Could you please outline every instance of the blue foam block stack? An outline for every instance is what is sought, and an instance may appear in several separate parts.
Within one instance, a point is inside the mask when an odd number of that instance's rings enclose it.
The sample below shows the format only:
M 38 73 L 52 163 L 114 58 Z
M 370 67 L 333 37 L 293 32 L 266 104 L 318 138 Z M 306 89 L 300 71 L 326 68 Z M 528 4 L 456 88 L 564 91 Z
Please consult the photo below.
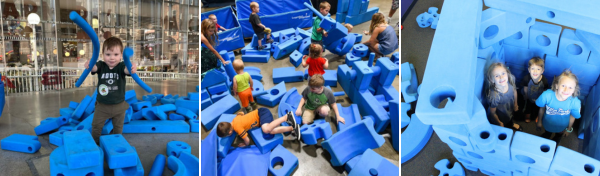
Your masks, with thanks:
M 79 130 L 77 131 L 69 131 L 64 133 L 64 147 L 67 163 L 69 169 L 76 169 L 90 167 L 104 164 L 100 158 L 103 158 L 101 149 L 97 146 L 89 131 L 83 130 Z
M 298 165 L 298 158 L 293 154 L 286 149 L 281 145 L 277 145 L 270 154 L 269 159 L 270 162 L 269 167 L 269 171 L 272 175 L 279 176 L 284 176 L 291 175 L 292 171 L 296 170 L 295 169 Z M 274 165 L 280 162 L 284 165 L 280 168 L 276 169 L 275 170 Z
M 333 166 L 341 166 L 353 157 L 363 152 L 367 149 L 371 149 L 378 148 L 384 144 L 385 139 L 375 131 L 372 119 L 365 119 L 348 127 L 346 130 L 336 133 L 327 140 L 324 141 L 320 144 L 331 154 L 331 162 Z M 351 148 L 346 146 L 354 146 Z
M 480 40 L 480 44 L 479 48 L 486 48 L 524 29 L 529 29 L 530 26 L 535 24 L 535 18 L 528 16 L 510 12 L 507 12 L 491 8 L 482 12 L 481 19 L 481 25 L 479 37 Z
M 257 128 L 250 130 L 250 132 L 249 133 L 256 145 L 259 149 L 262 154 L 269 152 L 274 148 L 280 144 L 283 144 L 283 135 L 281 134 L 267 134 L 263 133 L 261 128 Z
M 301 82 L 304 80 L 303 77 L 303 72 L 301 71 L 297 71 L 296 72 L 295 67 L 283 67 L 279 68 L 273 68 L 273 83 L 277 84 L 281 82 L 288 82 L 286 83 L 293 82 Z
M 385 158 L 370 149 L 366 149 L 366 151 L 361 155 L 360 159 L 356 165 L 357 167 L 353 168 L 349 175 L 350 176 L 373 175 L 399 175 L 399 168 Z
M 147 120 L 137 120 L 123 125 L 123 133 L 190 133 L 190 125 L 182 120 L 157 121 Z
M 114 134 L 112 135 L 105 135 L 100 137 L 100 146 L 103 150 L 108 164 L 110 169 L 124 168 L 136 166 L 138 163 L 138 154 L 122 135 L 118 134 Z
M 19 152 L 28 153 L 34 153 L 38 151 L 40 149 L 41 145 L 39 141 L 37 136 L 26 135 L 22 134 L 17 134 L 15 133 L 1 140 L 0 141 L 0 145 L 1 149 Z
M 273 107 L 278 104 L 285 93 L 287 88 L 286 89 L 285 82 L 281 82 L 272 88 L 268 90 L 266 90 L 268 94 L 262 95 L 256 98 L 257 103 L 271 107 Z M 201 117 L 204 119 L 204 116 Z
M 559 43 L 559 39 L 561 32 L 561 26 L 556 25 L 542 22 L 538 22 L 531 26 L 530 30 L 529 41 L 529 48 L 546 54 L 550 56 L 557 56 L 558 45 Z
M 303 125 L 300 129 L 302 137 L 301 137 L 305 144 L 309 145 L 313 145 L 317 144 L 317 140 L 321 138 L 325 140 L 329 139 L 331 137 L 332 133 L 330 125 L 323 119 L 317 119 L 319 120 L 315 120 L 313 124 L 309 124 Z
M 201 112 L 201 119 L 202 125 L 206 127 L 208 129 L 212 129 L 214 125 L 214 123 L 218 120 L 217 117 L 224 113 L 232 114 L 238 111 L 241 107 L 239 103 L 233 96 L 229 95 L 228 95 L 217 102 L 216 102 L 211 106 Z

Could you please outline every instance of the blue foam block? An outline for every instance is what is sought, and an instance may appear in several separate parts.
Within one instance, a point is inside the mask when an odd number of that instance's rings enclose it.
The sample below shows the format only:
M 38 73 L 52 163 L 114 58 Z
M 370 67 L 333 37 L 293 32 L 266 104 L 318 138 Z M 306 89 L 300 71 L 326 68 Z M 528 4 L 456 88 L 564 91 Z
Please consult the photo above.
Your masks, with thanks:
M 0 139 L 0 143 L 1 149 L 19 152 L 28 153 L 34 153 L 38 151 L 40 149 L 41 145 L 39 141 L 37 136 L 18 134 L 15 133 L 11 135 L 1 140 Z
M 360 0 L 350 0 L 348 5 L 349 7 L 347 13 L 350 16 L 358 15 L 360 12 L 362 5 L 362 1 Z
M 454 164 L 450 169 L 449 165 L 450 167 L 450 161 L 447 159 L 443 159 L 439 161 L 433 166 L 440 171 L 440 175 L 444 175 L 463 176 L 465 175 L 465 173 L 460 164 L 461 163 L 455 162 Z
M 379 85 L 384 86 L 388 86 L 392 85 L 393 82 L 396 77 L 396 75 L 399 71 L 399 67 L 394 63 L 390 60 L 386 58 L 382 58 L 376 62 L 375 66 L 378 66 L 380 69 L 379 80 L 378 78 Z
M 149 173 L 149 176 L 162 176 L 163 173 L 166 160 L 165 156 L 161 154 L 159 154 L 156 156 L 151 169 Z M 207 163 L 206 166 L 211 165 Z M 216 172 L 216 166 L 214 171 Z M 216 161 L 215 160 L 215 165 L 216 165 Z M 216 175 L 216 174 L 217 173 L 213 174 Z M 208 152 L 208 149 L 207 150 Z
M 528 16 L 515 13 L 502 11 L 497 9 L 490 8 L 483 11 L 481 17 L 481 25 L 479 37 L 480 41 L 480 45 L 479 48 L 486 48 L 520 31 L 525 29 L 529 29 L 530 26 L 535 24 L 535 18 Z
M 251 46 L 253 47 L 257 47 L 258 45 L 258 38 L 256 34 L 254 34 L 251 41 Z M 263 45 L 266 43 L 266 37 L 263 37 L 263 39 L 261 41 Z
M 204 175 L 210 175 L 212 176 L 217 175 L 217 150 L 216 152 L 217 146 L 217 141 L 218 135 L 217 137 L 216 132 L 212 132 L 201 141 L 201 145 L 200 147 L 202 148 L 200 156 L 201 156 L 201 160 L 203 164 L 201 166 L 202 170 L 201 174 Z M 164 164 L 162 165 L 158 164 L 158 168 L 164 167 Z M 154 169 L 155 165 L 154 167 L 153 165 L 153 171 Z M 162 175 L 162 172 L 159 173 Z M 159 158 L 157 155 L 157 159 Z
M 210 95 L 206 89 L 203 89 L 201 93 L 201 100 L 203 100 L 210 99 Z
M 590 50 L 576 35 L 575 31 L 571 29 L 564 29 L 560 37 L 560 41 L 558 49 L 558 58 L 569 58 L 570 62 L 583 63 L 587 63 L 590 54 Z
M 62 107 L 59 111 L 60 115 L 63 116 L 68 116 L 70 118 L 72 113 L 74 112 L 74 109 L 67 107 L 63 108 Z
M 179 97 L 179 95 L 175 95 L 177 96 L 169 97 L 165 97 L 160 100 L 162 104 L 174 104 L 175 102 Z M 213 91 L 222 91 L 220 90 L 225 89 L 225 91 L 227 90 L 227 86 L 225 84 L 224 88 L 221 87 L 223 86 L 217 85 L 215 86 L 213 86 Z M 222 83 L 223 85 L 226 83 Z M 210 93 L 210 90 L 209 91 Z
M 531 58 L 535 56 L 543 58 L 544 55 L 539 53 L 540 52 L 535 52 L 526 48 L 512 46 L 508 45 L 504 45 L 504 52 L 506 60 L 506 64 L 511 64 L 523 67 L 527 67 L 528 62 Z
M 356 99 L 355 96 L 356 92 L 354 87 L 351 83 L 351 80 L 348 79 L 346 75 L 346 73 L 353 71 L 348 67 L 350 65 L 344 64 L 343 65 L 339 65 L 338 68 L 337 75 L 339 83 L 344 90 L 347 94 L 350 99 L 352 100 Z
M 50 169 L 50 175 L 66 175 L 64 176 L 73 175 L 104 175 L 103 163 L 104 159 L 104 155 L 102 150 L 99 150 L 99 156 L 95 158 L 95 163 L 100 163 L 90 167 L 73 169 L 68 167 L 68 161 L 67 156 L 68 153 L 65 146 L 60 146 L 51 152 L 49 159 Z
M 508 45 L 520 47 L 525 48 L 529 48 L 529 28 L 525 28 L 527 29 L 522 29 L 522 30 L 511 35 L 510 36 L 503 39 L 503 42 Z
M 367 9 L 365 13 L 360 14 L 352 16 L 350 15 L 347 16 L 345 22 L 354 26 L 371 20 L 372 16 L 376 13 L 379 12 L 379 7 L 374 7 Z
M 399 100 L 396 99 L 389 102 L 389 104 L 390 122 L 392 131 L 391 136 L 392 144 L 395 150 L 399 152 L 399 141 L 400 135 L 399 137 L 400 128 L 398 127 L 400 118 L 400 107 Z
M 62 130 L 71 131 L 78 125 L 75 123 L 68 123 L 62 126 L 58 129 L 59 131 Z
M 106 120 L 105 125 L 104 125 L 101 133 L 102 135 L 106 135 L 110 134 L 110 133 L 113 129 L 114 127 L 112 121 L 112 119 L 108 119 L 110 120 Z
M 194 113 L 188 109 L 187 108 L 179 107 L 176 109 L 176 113 L 179 114 L 184 115 L 182 116 L 186 118 L 184 119 L 190 120 L 194 120 L 198 119 L 198 116 Z
M 336 13 L 336 22 L 343 23 L 345 22 L 345 19 L 347 15 L 347 13 L 343 13 L 339 11 Z
M 125 115 L 124 123 L 129 123 L 132 119 L 132 115 L 133 117 L 134 112 L 131 106 L 128 106 L 130 107 L 126 110 Z
M 434 125 L 433 128 L 438 135 L 441 141 L 447 144 L 450 148 L 455 149 L 460 149 L 470 151 L 472 151 L 475 146 L 471 142 L 469 139 L 469 132 L 465 125 Z M 411 119 L 411 123 L 409 124 L 409 128 L 415 121 L 414 114 Z
M 360 155 L 358 155 L 347 161 L 345 165 L 345 168 L 348 173 L 350 173 L 353 168 L 358 167 L 355 165 L 359 162 L 362 155 L 361 153 Z
M 235 140 L 236 134 L 235 130 L 234 132 L 233 130 L 232 135 L 225 137 L 218 137 L 217 135 L 217 156 L 221 158 L 224 158 L 227 154 L 232 143 Z M 227 122 L 231 123 L 232 121 L 236 116 L 237 115 L 231 114 L 222 114 L 216 124 L 218 124 L 222 122 Z M 212 133 L 216 133 L 216 129 L 210 132 Z
M 338 12 L 347 12 L 349 7 L 349 1 L 351 0 L 339 0 L 338 3 L 338 4 L 337 8 Z
M 242 54 L 242 60 L 245 62 L 255 62 L 266 63 L 269 61 L 270 57 L 270 51 L 268 50 L 264 50 L 256 51 L 258 50 L 251 51 L 247 50 L 243 56 Z
M 190 176 L 193 175 L 199 175 L 199 164 L 200 166 L 199 160 L 198 158 L 190 153 L 181 153 L 179 157 L 178 158 L 184 165 L 185 166 L 187 171 Z
M 597 66 L 591 64 L 583 63 L 572 62 L 569 60 L 552 56 L 547 56 L 545 60 L 545 70 L 543 74 L 548 80 L 549 82 L 553 81 L 554 77 L 559 75 L 566 69 L 571 70 L 577 77 L 579 81 L 579 86 L 592 86 L 597 80 L 600 75 L 600 71 Z
M 364 62 L 355 62 L 353 66 L 353 70 L 347 73 L 346 72 L 347 78 L 345 79 L 351 79 L 353 84 L 356 89 L 360 91 L 368 89 L 369 85 L 374 74 L 374 71 Z
M 297 27 L 295 30 L 295 35 L 298 35 L 304 38 L 310 38 L 312 34 L 311 32 L 303 30 L 303 29 Z
M 357 36 L 353 35 L 350 34 L 345 37 L 336 41 L 331 43 L 332 44 L 327 45 L 327 49 L 334 54 L 342 56 L 347 54 L 352 48 L 355 43 L 356 37 Z
M 362 34 L 354 33 L 349 33 L 349 36 L 351 34 L 355 35 L 356 39 L 355 37 L 355 44 L 363 42 L 362 41 L 363 34 L 362 36 Z
M 218 119 L 218 117 L 222 114 L 226 113 L 228 114 L 232 114 L 238 111 L 241 107 L 239 103 L 233 96 L 229 95 L 216 102 L 215 101 L 215 105 L 209 107 L 204 110 L 202 110 L 201 115 L 201 120 L 202 124 L 205 128 L 209 130 L 213 128 L 214 124 Z
M 365 13 L 367 11 L 368 7 L 370 1 L 368 0 L 362 0 L 360 12 L 358 13 Z
M 290 39 L 290 37 L 286 35 L 280 35 L 278 39 L 278 42 L 283 43 Z
M 144 169 L 141 161 L 139 158 L 139 156 L 137 156 L 137 162 L 136 166 L 115 169 L 114 172 L 115 176 L 144 176 Z M 133 147 L 132 148 L 137 154 L 137 150 Z
M 323 37 L 323 44 L 325 45 L 329 45 L 334 42 L 339 40 L 347 36 L 348 34 L 348 30 L 346 27 L 339 23 L 335 23 L 331 29 L 326 29 L 328 33 L 327 37 Z M 325 19 L 321 24 L 324 24 L 322 23 L 327 21 Z
M 199 114 L 199 101 L 189 100 L 185 100 L 179 99 L 175 101 L 175 105 L 176 107 L 180 107 L 188 109 L 194 113 L 197 114 Z
M 272 38 L 274 42 L 279 42 L 279 38 L 281 34 L 280 31 L 276 31 L 278 32 L 272 32 L 271 34 L 271 38 Z M 253 39 L 254 41 L 254 38 Z
M 350 126 L 345 130 L 336 133 L 328 139 L 322 142 L 321 145 L 330 153 L 331 157 L 331 162 L 333 166 L 341 166 L 353 157 L 361 153 L 367 149 L 371 149 L 378 148 L 384 144 L 385 139 L 375 131 L 372 119 L 365 119 L 361 121 Z M 350 148 L 348 146 L 354 146 Z
M 306 38 L 304 39 L 303 39 L 301 44 L 300 45 L 300 46 L 297 51 L 298 51 L 304 55 L 308 55 L 309 53 L 309 51 L 311 43 L 311 38 Z
M 593 53 L 600 54 L 600 35 L 592 33 L 578 29 L 578 30 L 575 31 L 575 33 L 577 37 L 581 42 L 585 44 L 585 47 L 591 50 L 592 52 Z M 593 63 L 587 62 L 591 64 Z
M 403 128 L 409 125 L 411 119 L 410 118 L 407 113 L 411 108 L 411 105 L 408 103 L 404 103 L 403 101 L 402 106 L 402 111 L 401 124 L 401 128 Z
M 296 170 L 295 169 L 298 165 L 298 158 L 281 145 L 277 145 L 270 154 L 269 159 L 270 162 L 269 167 L 269 172 L 274 175 L 277 176 L 286 176 L 291 175 L 292 171 Z M 274 168 L 275 164 L 279 163 L 280 161 L 283 165 L 283 166 L 277 169 Z
M 437 31 L 432 43 L 431 50 L 428 61 L 428 65 L 424 75 L 419 96 L 426 97 L 432 101 L 417 101 L 416 113 L 424 124 L 464 124 L 470 121 L 474 98 L 474 86 L 476 75 L 475 67 L 477 63 L 476 57 L 477 51 L 477 47 L 476 37 L 479 33 L 479 24 L 481 17 L 482 1 L 473 1 L 466 4 L 461 2 L 449 1 L 444 1 L 444 16 L 441 16 Z M 449 97 L 455 97 L 453 101 L 449 101 L 443 109 L 438 108 L 439 103 Z M 455 67 L 449 68 L 447 66 L 457 62 L 463 63 Z M 444 59 L 449 57 L 458 58 L 453 60 Z
M 347 107 L 342 107 L 340 103 L 337 103 L 337 107 L 340 115 L 341 116 L 345 119 L 345 124 L 340 123 L 342 122 L 337 122 L 337 128 L 338 132 L 346 129 L 350 126 L 360 121 L 361 121 L 361 116 L 359 112 L 358 105 L 356 104 L 351 104 L 351 106 Z
M 401 164 L 411 159 L 422 150 L 425 145 L 429 140 L 433 132 L 431 125 L 427 125 L 423 124 L 417 116 L 413 113 L 411 120 L 411 122 L 407 128 L 402 133 L 401 144 L 402 142 L 401 149 Z
M 40 135 L 58 129 L 59 127 L 68 123 L 68 117 L 66 116 L 62 116 L 60 117 L 44 120 L 46 121 L 42 124 L 41 124 L 34 128 L 36 135 Z
M 530 30 L 529 41 L 529 49 L 539 50 L 544 53 L 550 56 L 557 56 L 557 52 L 559 44 L 559 39 L 561 32 L 561 26 L 556 25 L 542 22 L 538 22 L 531 26 Z
M 167 167 L 176 174 L 173 175 L 175 176 L 188 176 L 188 172 L 187 169 L 181 160 L 174 156 L 169 156 L 167 160 Z
M 264 86 L 263 85 L 259 80 L 254 80 L 253 78 L 253 88 L 252 93 L 254 98 L 255 97 L 266 93 L 264 90 Z
M 139 111 L 144 108 L 152 107 L 152 103 L 149 101 L 140 101 L 142 102 L 138 102 L 131 105 L 132 109 L 135 111 Z
M 133 99 L 136 97 L 136 93 L 135 90 L 129 90 L 125 92 L 125 98 L 126 100 Z M 95 92 L 97 92 L 96 90 Z
M 289 40 L 279 44 L 274 47 L 275 49 L 273 53 L 273 58 L 278 59 L 282 58 L 282 57 L 291 53 L 295 50 L 297 50 L 301 43 L 303 39 L 301 36 L 294 36 L 293 38 L 289 39 Z
M 74 109 L 78 107 L 79 103 L 78 102 L 70 101 L 69 105 L 69 109 L 70 108 Z
M 191 120 L 189 121 L 191 130 L 192 133 L 199 133 L 200 126 L 199 123 L 200 123 L 199 120 Z
M 142 99 L 143 101 L 147 101 L 151 103 L 152 104 L 156 104 L 156 103 L 158 99 L 154 96 L 146 95 L 147 96 L 143 96 Z
M 374 175 L 399 175 L 399 168 L 395 165 L 374 151 L 370 149 L 366 149 L 360 158 L 358 162 L 349 174 L 349 176 Z
M 273 42 L 272 44 L 271 42 L 271 46 L 270 50 L 269 50 L 272 55 L 275 51 L 276 46 L 278 46 L 280 42 Z
M 358 57 L 366 57 L 369 53 L 369 49 L 366 45 L 362 44 L 357 44 L 352 47 L 352 52 L 351 52 L 353 56 Z
M 146 108 L 142 109 L 141 113 L 144 119 L 149 120 L 161 120 L 157 115 L 163 112 L 159 112 L 156 108 L 157 107 L 153 107 L 149 108 Z
M 63 136 L 64 132 L 69 131 L 67 130 L 60 130 L 58 131 L 53 133 L 49 135 L 49 142 L 57 146 L 62 146 L 64 144 L 63 141 Z
M 237 148 L 233 150 L 221 161 L 221 165 L 219 167 L 219 173 L 222 175 L 244 175 L 248 173 L 244 171 L 251 171 L 253 175 L 268 175 L 268 170 L 270 162 L 269 159 L 270 153 L 261 153 L 259 149 L 255 146 L 248 146 L 250 147 Z M 203 168 L 202 169 L 204 176 L 205 167 L 211 167 L 211 165 L 202 164 Z M 253 161 L 251 162 L 241 162 L 242 157 L 244 160 Z M 202 163 L 205 163 L 205 160 L 203 159 Z M 265 168 L 263 169 L 255 169 L 257 168 Z M 202 156 L 206 156 L 203 153 Z M 215 163 L 215 169 L 216 167 L 216 161 Z
M 290 63 L 296 67 L 298 67 L 302 62 L 303 53 L 302 53 L 297 50 L 296 50 L 291 53 L 289 57 L 290 57 Z
M 323 119 L 317 119 L 319 120 L 315 120 L 313 124 L 309 124 L 303 125 L 300 129 L 302 137 L 301 137 L 305 144 L 309 145 L 313 145 L 317 144 L 317 140 L 321 138 L 325 140 L 329 139 L 329 138 L 332 134 L 331 128 L 328 122 L 327 122 Z
M 83 99 L 79 105 L 74 111 L 71 115 L 71 118 L 73 118 L 77 120 L 80 119 L 83 114 L 90 103 L 92 99 L 93 98 L 87 95 L 83 98 Z
M 354 56 L 353 54 L 349 53 L 345 55 L 345 63 L 350 66 L 353 66 L 355 62 L 359 61 L 363 58 L 362 57 Z
M 64 150 L 66 154 L 67 165 L 69 169 L 76 169 L 96 166 L 98 165 L 102 165 L 103 163 L 101 158 L 103 158 L 101 150 L 96 144 L 89 131 L 83 130 L 79 130 L 75 131 L 68 131 L 64 133 Z
M 216 102 L 220 100 L 222 98 L 230 94 L 228 93 L 230 92 L 220 92 L 222 93 L 218 93 L 211 96 L 211 100 L 212 102 Z
M 587 175 L 591 176 L 594 175 L 598 175 L 600 172 L 597 168 L 600 167 L 600 162 L 595 159 L 585 155 L 562 146 L 558 146 L 549 170 L 549 173 L 565 174 L 576 175 Z
M 324 86 L 338 87 L 337 86 L 337 70 L 324 70 L 325 72 L 325 74 L 323 75 L 325 82 L 324 81 Z
M 269 93 L 260 96 L 256 98 L 257 103 L 271 107 L 273 107 L 278 104 L 285 93 L 287 88 L 286 89 L 285 82 L 281 82 L 272 88 L 268 90 L 265 90 Z
M 92 130 L 92 125 L 94 114 L 93 112 L 92 114 L 85 119 L 79 123 L 78 124 L 74 129 L 77 130 L 88 130 L 91 134 Z
M 221 84 L 217 84 L 209 87 L 207 89 L 210 95 L 213 95 L 224 92 L 227 92 L 229 89 L 226 83 L 219 83 Z M 167 97 L 163 98 L 164 99 Z M 162 99 L 161 100 L 162 102 Z
M 137 166 L 138 162 L 138 154 L 122 135 L 118 134 L 114 134 L 112 135 L 108 135 L 100 136 L 100 146 L 103 150 L 108 164 L 110 169 L 124 168 L 129 167 Z
M 182 120 L 157 121 L 140 120 L 136 120 L 124 125 L 123 128 L 123 133 L 190 133 L 190 125 Z
M 184 142 L 180 141 L 171 141 L 167 143 L 167 154 L 168 156 L 172 156 L 179 157 L 181 153 L 191 153 L 191 146 L 188 144 Z
M 553 159 L 556 145 L 556 142 L 551 140 L 523 132 L 517 131 L 513 137 L 512 145 L 510 146 L 510 150 L 511 158 L 521 165 L 525 167 L 529 167 L 534 168 L 541 170 L 548 170 Z
M 285 82 L 302 82 L 303 80 L 303 72 L 301 71 L 297 71 L 296 72 L 295 67 L 282 67 L 280 68 L 273 68 L 273 83 L 278 84 L 276 83 Z
M 269 152 L 278 145 L 283 143 L 283 135 L 281 134 L 265 134 L 263 133 L 261 128 L 257 128 L 250 130 L 250 133 L 249 133 L 251 137 L 262 154 L 268 153 Z
M 417 16 L 416 20 L 419 26 L 419 27 L 424 28 L 431 26 L 432 29 L 436 29 L 439 18 L 439 14 L 437 13 L 438 9 L 437 7 L 430 7 L 427 12 L 422 13 Z

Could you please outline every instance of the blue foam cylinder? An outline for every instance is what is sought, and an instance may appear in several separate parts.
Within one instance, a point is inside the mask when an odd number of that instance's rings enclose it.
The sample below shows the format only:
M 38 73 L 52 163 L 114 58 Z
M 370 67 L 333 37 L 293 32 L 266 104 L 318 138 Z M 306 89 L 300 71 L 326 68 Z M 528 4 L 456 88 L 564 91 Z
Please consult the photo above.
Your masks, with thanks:
M 93 52 L 91 56 L 92 56 L 89 63 L 89 68 L 84 70 L 80 77 L 77 81 L 75 85 L 77 86 L 75 87 L 81 87 L 80 86 L 93 68 L 97 61 L 99 54 L 100 47 L 100 43 L 98 37 L 96 33 L 93 29 L 77 12 L 73 11 L 69 14 L 69 18 L 80 27 L 81 27 L 84 32 L 89 36 L 92 41 L 93 47 Z
M 165 156 L 161 154 L 159 154 L 156 156 L 151 169 L 148 176 L 162 176 L 163 174 L 164 169 L 166 160 Z
M 129 58 L 134 54 L 133 49 L 129 48 L 130 47 L 125 47 L 123 54 L 124 64 L 125 62 L 126 67 L 130 73 L 132 78 L 134 79 L 137 84 L 149 93 L 153 92 L 152 91 L 152 87 L 151 89 L 147 84 L 142 81 L 136 73 L 131 74 L 131 69 L 132 65 L 130 60 Z

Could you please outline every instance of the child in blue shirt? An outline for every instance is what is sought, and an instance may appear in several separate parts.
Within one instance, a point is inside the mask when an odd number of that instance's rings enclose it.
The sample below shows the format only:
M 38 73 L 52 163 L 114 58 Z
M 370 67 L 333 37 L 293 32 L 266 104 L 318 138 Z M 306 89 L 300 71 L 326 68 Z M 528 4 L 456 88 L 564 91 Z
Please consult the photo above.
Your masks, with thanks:
M 489 112 L 488 119 L 490 123 L 500 126 L 511 128 L 522 131 L 522 128 L 517 124 L 513 122 L 513 118 L 514 111 L 518 111 L 517 98 L 517 92 L 515 86 L 515 78 L 506 67 L 503 63 L 492 63 L 486 73 L 486 79 L 487 83 L 486 92 L 486 97 L 489 104 Z
M 579 94 L 578 78 L 571 71 L 566 70 L 554 79 L 551 90 L 547 90 L 541 94 L 536 101 L 536 105 L 540 107 L 540 112 L 546 112 L 544 113 L 540 113 L 538 117 L 537 130 L 541 130 L 543 126 L 546 132 L 541 136 L 548 139 L 555 133 L 558 133 L 552 140 L 556 141 L 558 145 L 562 136 L 566 136 L 573 131 L 572 126 L 575 120 L 580 118 L 581 101 L 577 97 Z

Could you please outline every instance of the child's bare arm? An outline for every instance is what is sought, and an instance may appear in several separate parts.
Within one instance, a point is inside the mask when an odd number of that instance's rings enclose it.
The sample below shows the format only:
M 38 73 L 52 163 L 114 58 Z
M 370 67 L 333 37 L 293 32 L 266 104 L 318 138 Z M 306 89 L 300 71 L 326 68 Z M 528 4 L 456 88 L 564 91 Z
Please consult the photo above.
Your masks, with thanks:
M 345 124 L 345 119 L 339 115 L 339 112 L 336 104 L 334 103 L 335 104 L 330 104 L 330 105 L 334 111 L 334 112 L 336 116 L 336 118 L 338 122 L 343 122 L 341 123 Z
M 326 69 L 328 69 L 328 65 L 329 65 L 328 59 L 324 58 L 325 59 L 325 63 L 323 64 L 323 68 Z
M 302 108 L 305 102 L 305 100 L 306 99 L 302 98 L 299 103 L 298 107 L 296 111 L 296 115 L 298 116 L 302 115 Z
M 84 69 L 89 69 L 89 64 L 90 60 L 87 60 L 84 66 L 86 68 Z M 92 72 L 97 72 L 98 68 L 97 70 L 97 67 L 95 63 L 91 71 Z
M 253 90 L 253 80 L 251 79 L 250 78 L 249 83 L 251 90 Z
M 307 61 L 306 58 L 308 56 L 304 55 L 302 59 L 302 63 L 301 63 L 304 68 L 305 68 L 309 65 L 305 62 Z
M 235 79 L 233 79 L 233 84 L 232 88 L 233 90 L 232 91 L 234 96 L 236 96 L 237 92 L 237 80 Z
M 249 138 L 247 136 L 243 138 L 242 138 L 244 142 L 245 143 L 241 143 L 237 146 L 240 147 L 248 146 L 250 141 L 249 142 Z
M 518 98 L 517 96 L 517 92 L 515 88 L 513 86 L 514 101 L 514 107 L 515 111 L 518 111 L 519 110 L 517 98 Z

